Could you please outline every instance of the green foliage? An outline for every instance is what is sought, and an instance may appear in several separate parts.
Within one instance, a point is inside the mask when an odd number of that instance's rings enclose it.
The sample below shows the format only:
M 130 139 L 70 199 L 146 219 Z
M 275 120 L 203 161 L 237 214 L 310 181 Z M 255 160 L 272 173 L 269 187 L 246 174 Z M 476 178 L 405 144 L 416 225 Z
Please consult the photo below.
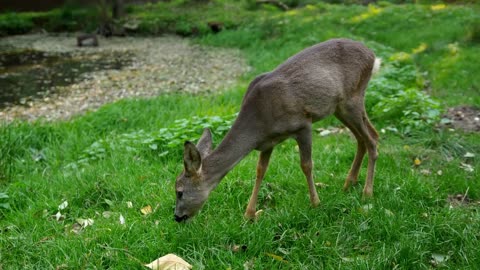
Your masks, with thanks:
M 440 104 L 432 99 L 430 96 L 416 88 L 408 88 L 386 97 L 373 106 L 372 113 L 377 119 L 380 118 L 384 121 L 389 122 L 400 127 L 404 132 L 408 133 L 413 129 L 421 129 L 430 128 L 436 124 L 440 118 Z
M 184 139 L 196 140 L 205 126 L 211 126 L 216 132 L 215 139 L 220 139 L 233 119 L 232 113 L 238 110 L 247 81 L 243 81 L 232 91 L 202 96 L 170 94 L 147 100 L 123 100 L 67 122 L 43 123 L 16 123 L 0 126 L 0 167 L 7 180 L 0 183 L 0 268 L 5 269 L 140 269 L 142 264 L 168 253 L 176 253 L 199 269 L 400 269 L 427 269 L 432 268 L 477 269 L 480 264 L 478 249 L 480 222 L 477 203 L 480 198 L 479 173 L 479 135 L 421 128 L 435 119 L 439 105 L 421 90 L 430 83 L 436 96 L 444 92 L 446 102 L 459 102 L 453 91 L 472 98 L 477 81 L 478 49 L 465 32 L 470 26 L 460 14 L 469 15 L 468 8 L 454 7 L 435 13 L 421 6 L 388 6 L 388 15 L 362 6 L 338 6 L 319 4 L 288 12 L 260 9 L 254 14 L 240 10 L 229 18 L 234 26 L 218 34 L 204 34 L 197 41 L 205 44 L 241 48 L 253 68 L 247 80 L 264 71 L 270 70 L 300 49 L 331 37 L 344 36 L 365 41 L 384 61 L 380 73 L 373 78 L 367 91 L 367 104 L 376 126 L 391 125 L 411 131 L 407 134 L 383 134 L 376 168 L 375 197 L 366 202 L 361 199 L 361 186 L 346 194 L 340 189 L 355 154 L 355 144 L 348 135 L 313 136 L 313 158 L 316 162 L 315 177 L 325 187 L 317 189 L 323 204 L 317 208 L 309 208 L 308 192 L 293 141 L 288 141 L 275 148 L 265 182 L 260 190 L 258 208 L 265 211 L 255 223 L 245 222 L 242 217 L 255 177 L 256 154 L 249 155 L 233 169 L 213 192 L 201 213 L 188 224 L 173 223 L 174 178 L 181 170 L 180 150 Z M 230 15 L 217 3 L 229 1 L 210 1 L 210 10 L 184 8 L 183 26 L 161 24 L 170 19 L 174 6 L 188 1 L 170 1 L 164 10 L 160 4 L 132 8 L 131 12 L 142 20 L 154 22 L 143 30 L 157 33 L 168 27 L 173 31 L 203 24 L 211 18 L 221 19 Z M 78 218 L 90 218 L 95 221 L 93 225 L 74 231 Z M 87 159 L 90 165 L 66 170 L 68 164 L 77 163 L 79 158 Z M 139 210 L 146 205 L 152 206 L 153 213 L 144 216 Z M 422 52 L 413 52 L 424 41 L 428 47 Z M 453 200 L 458 194 L 467 195 L 462 202 Z M 192 118 L 193 115 L 221 115 L 217 117 Z M 360 173 L 360 184 L 366 175 L 365 165 Z M 58 210 L 63 201 L 69 201 L 66 209 Z M 250 14 L 247 21 L 236 19 L 246 14 Z M 355 23 L 350 21 L 357 16 L 365 20 Z M 475 157 L 465 157 L 466 151 L 474 153 Z M 422 161 L 418 166 L 412 161 L 417 158 Z M 120 224 L 119 216 L 123 216 L 126 224 Z M 170 154 L 158 158 L 165 150 Z M 55 218 L 59 210 L 64 217 Z M 448 21 L 438 20 L 439 14 Z M 439 85 L 450 91 L 438 90 Z M 246 246 L 239 252 L 236 246 Z
M 374 76 L 369 85 L 366 96 L 366 107 L 375 122 L 383 122 L 384 124 L 396 126 L 403 132 L 408 133 L 415 129 L 421 129 L 430 128 L 437 123 L 440 118 L 441 108 L 440 103 L 421 90 L 420 86 L 418 82 L 421 78 L 413 65 L 410 63 L 396 61 L 384 63 L 381 72 L 378 76 Z
M 127 152 L 139 154 L 140 153 L 145 154 L 150 151 L 157 153 L 161 157 L 171 154 L 171 152 L 178 153 L 182 148 L 183 143 L 188 140 L 193 141 L 197 141 L 204 128 L 209 128 L 214 136 L 221 137 L 229 130 L 236 114 L 223 117 L 213 116 L 198 117 L 194 116 L 190 119 L 183 119 L 175 120 L 173 126 L 169 128 L 163 128 L 154 132 L 146 132 L 143 130 L 138 130 L 133 132 L 120 134 L 113 134 L 107 138 L 96 141 L 84 151 L 82 156 L 77 162 L 69 164 L 67 167 L 77 167 L 78 164 L 83 164 L 95 160 L 102 159 L 116 152 Z
M 480 50 L 478 46 L 474 45 L 478 31 L 480 9 L 478 5 L 465 6 L 457 5 L 439 5 L 437 9 L 429 5 L 392 5 L 377 9 L 378 13 L 363 12 L 370 15 L 361 20 L 347 21 L 349 26 L 354 34 L 380 43 L 408 54 L 412 53 L 412 59 L 419 69 L 428 72 L 429 82 L 432 88 L 432 93 L 448 105 L 463 103 L 475 105 L 480 103 L 480 96 L 478 92 L 480 85 L 480 69 L 472 68 L 474 64 L 480 62 Z M 413 52 L 424 45 L 424 50 L 415 53 Z
M 31 15 L 29 14 L 6 13 L 4 14 L 0 14 L 0 36 L 5 35 L 10 35 L 23 34 L 31 30 L 34 26 Z
M 0 192 L 0 212 L 3 209 L 9 209 L 10 207 L 9 203 L 6 201 L 10 198 L 9 197 L 6 193 L 2 192 Z

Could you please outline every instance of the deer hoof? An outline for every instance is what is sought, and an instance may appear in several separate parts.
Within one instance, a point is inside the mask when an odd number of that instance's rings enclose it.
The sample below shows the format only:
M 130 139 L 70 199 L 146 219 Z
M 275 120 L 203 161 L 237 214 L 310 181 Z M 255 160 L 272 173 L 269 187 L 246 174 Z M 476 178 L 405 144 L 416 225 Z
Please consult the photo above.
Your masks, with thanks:
M 320 201 L 318 197 L 316 198 L 312 201 L 311 202 L 312 207 L 315 208 L 319 206 L 320 205 Z
M 253 221 L 257 220 L 259 217 L 263 212 L 263 210 L 259 210 L 255 212 L 252 211 L 252 212 L 249 211 L 245 212 L 244 217 L 246 220 Z
M 373 190 L 368 190 L 364 189 L 363 192 L 363 194 L 362 199 L 364 200 L 369 199 L 373 197 Z

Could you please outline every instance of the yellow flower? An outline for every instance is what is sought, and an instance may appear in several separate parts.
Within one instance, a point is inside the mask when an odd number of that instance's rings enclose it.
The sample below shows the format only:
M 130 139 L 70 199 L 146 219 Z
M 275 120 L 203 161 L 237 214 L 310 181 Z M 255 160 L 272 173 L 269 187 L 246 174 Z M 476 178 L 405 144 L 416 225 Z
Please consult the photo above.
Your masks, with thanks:
M 444 4 L 438 4 L 436 5 L 432 5 L 431 8 L 432 11 L 436 11 L 441 10 L 446 8 L 446 5 Z
M 351 22 L 357 23 L 365 20 L 369 18 L 377 15 L 381 13 L 383 9 L 375 6 L 373 5 L 369 5 L 368 7 L 368 11 L 352 18 Z
M 424 52 L 428 47 L 426 43 L 421 43 L 418 47 L 413 49 L 412 52 L 414 54 L 418 54 Z
M 388 59 L 391 61 L 399 61 L 401 62 L 406 61 L 411 59 L 411 54 L 404 52 L 399 52 L 394 54 Z
M 419 166 L 421 164 L 421 160 L 418 158 L 417 157 L 414 161 L 415 166 Z

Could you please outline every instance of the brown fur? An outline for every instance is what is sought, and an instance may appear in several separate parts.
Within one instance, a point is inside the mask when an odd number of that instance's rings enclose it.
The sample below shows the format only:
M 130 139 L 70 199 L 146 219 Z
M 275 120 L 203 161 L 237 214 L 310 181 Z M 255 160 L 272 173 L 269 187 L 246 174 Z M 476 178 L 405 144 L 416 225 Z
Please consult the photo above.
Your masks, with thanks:
M 291 57 L 273 71 L 260 75 L 251 82 L 244 97 L 239 115 L 228 134 L 216 149 L 210 153 L 212 146 L 198 145 L 198 152 L 209 152 L 201 157 L 201 166 L 194 166 L 201 185 L 195 188 L 192 180 L 183 173 L 177 180 L 177 186 L 183 186 L 183 197 L 188 193 L 187 199 L 177 199 L 175 214 L 177 220 L 183 220 L 196 214 L 206 200 L 209 194 L 218 184 L 225 174 L 250 152 L 255 149 L 261 152 L 257 168 L 257 179 L 245 214 L 246 218 L 254 218 L 257 195 L 268 164 L 273 147 L 287 138 L 294 138 L 299 146 L 302 170 L 307 178 L 311 204 L 315 207 L 319 202 L 312 176 L 311 143 L 311 129 L 312 123 L 333 114 L 352 131 L 358 142 L 357 153 L 344 185 L 345 191 L 352 184 L 357 184 L 359 170 L 365 153 L 369 156 L 367 180 L 363 191 L 365 197 L 373 196 L 373 183 L 378 135 L 368 118 L 364 106 L 365 90 L 372 73 L 375 57 L 374 53 L 361 43 L 345 39 L 333 39 L 310 47 Z M 206 130 L 201 141 L 211 139 L 210 131 Z M 196 162 L 185 157 L 186 167 Z M 185 150 L 191 152 L 191 148 Z

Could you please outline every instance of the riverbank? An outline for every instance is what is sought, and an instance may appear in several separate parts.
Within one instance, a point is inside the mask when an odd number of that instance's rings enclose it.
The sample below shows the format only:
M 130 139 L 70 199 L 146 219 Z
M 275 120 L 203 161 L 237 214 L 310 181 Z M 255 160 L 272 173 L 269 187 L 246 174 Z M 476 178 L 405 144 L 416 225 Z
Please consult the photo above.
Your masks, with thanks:
M 130 54 L 131 58 L 128 65 L 120 69 L 93 70 L 83 75 L 80 81 L 64 86 L 52 86 L 55 90 L 53 94 L 40 99 L 28 99 L 19 104 L 14 104 L 0 110 L 0 118 L 9 122 L 15 119 L 34 120 L 41 118 L 48 120 L 68 119 L 75 115 L 96 109 L 105 104 L 125 98 L 140 98 L 156 96 L 161 93 L 172 92 L 181 92 L 196 93 L 208 91 L 214 92 L 227 88 L 233 84 L 239 76 L 247 72 L 249 68 L 238 50 L 228 49 L 210 48 L 192 44 L 186 39 L 174 36 L 154 37 L 127 37 L 99 38 L 100 46 L 84 48 L 76 46 L 75 36 L 71 34 L 36 34 L 9 37 L 0 39 L 0 48 L 30 49 L 51 54 L 60 54 L 65 53 L 81 59 L 88 59 L 113 55 L 113 53 Z M 8 77 L 9 70 L 2 74 L 2 78 Z

